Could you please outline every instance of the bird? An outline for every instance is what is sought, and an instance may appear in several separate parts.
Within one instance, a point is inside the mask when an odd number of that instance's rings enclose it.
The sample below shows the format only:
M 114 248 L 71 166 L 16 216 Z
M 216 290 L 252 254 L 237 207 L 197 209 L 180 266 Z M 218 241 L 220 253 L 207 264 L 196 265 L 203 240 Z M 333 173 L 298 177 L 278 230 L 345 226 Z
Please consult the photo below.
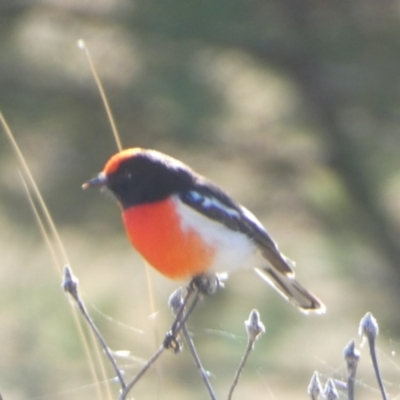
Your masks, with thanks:
M 122 218 L 128 238 L 133 246 L 147 262 L 167 278 L 178 281 L 220 273 L 230 273 L 239 268 L 246 267 L 254 256 L 261 256 L 265 264 L 261 267 L 255 268 L 256 273 L 274 288 L 278 293 L 304 313 L 325 313 L 325 307 L 323 303 L 296 280 L 293 268 L 295 264 L 282 254 L 274 240 L 254 214 L 234 200 L 221 188 L 179 160 L 156 150 L 135 147 L 122 150 L 112 156 L 99 174 L 82 185 L 84 189 L 97 186 L 106 187 L 115 197 L 122 211 Z

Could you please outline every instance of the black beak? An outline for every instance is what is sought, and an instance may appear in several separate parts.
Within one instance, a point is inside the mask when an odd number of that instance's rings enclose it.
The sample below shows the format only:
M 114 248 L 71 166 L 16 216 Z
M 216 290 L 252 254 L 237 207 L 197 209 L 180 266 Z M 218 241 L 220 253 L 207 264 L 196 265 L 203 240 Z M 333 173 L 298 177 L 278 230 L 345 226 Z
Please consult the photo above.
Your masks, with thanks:
M 105 174 L 104 173 L 100 173 L 97 177 L 91 179 L 83 184 L 82 187 L 84 189 L 95 186 L 105 186 L 107 183 L 107 179 Z

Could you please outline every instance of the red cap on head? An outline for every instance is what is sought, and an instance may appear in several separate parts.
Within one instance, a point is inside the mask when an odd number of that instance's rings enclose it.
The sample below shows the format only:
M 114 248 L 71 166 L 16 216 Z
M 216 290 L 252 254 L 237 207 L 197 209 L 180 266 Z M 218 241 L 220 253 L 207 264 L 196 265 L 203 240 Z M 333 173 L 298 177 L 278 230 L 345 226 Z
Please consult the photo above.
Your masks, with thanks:
M 110 158 L 107 162 L 103 170 L 103 172 L 106 176 L 116 171 L 121 163 L 126 160 L 134 156 L 144 150 L 141 148 L 135 147 L 137 148 L 131 148 L 120 151 L 122 152 L 117 153 Z

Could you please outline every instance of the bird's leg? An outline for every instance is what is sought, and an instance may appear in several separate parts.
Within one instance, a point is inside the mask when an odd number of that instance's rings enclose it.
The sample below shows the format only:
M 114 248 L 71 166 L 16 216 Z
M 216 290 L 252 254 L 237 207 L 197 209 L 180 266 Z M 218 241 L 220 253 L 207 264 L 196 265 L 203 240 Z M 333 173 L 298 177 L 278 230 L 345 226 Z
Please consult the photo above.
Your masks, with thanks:
M 194 277 L 188 286 L 194 286 L 192 287 L 203 295 L 213 295 L 219 288 L 223 286 L 223 283 L 221 279 L 218 275 L 208 275 L 202 274 L 204 275 L 199 275 Z

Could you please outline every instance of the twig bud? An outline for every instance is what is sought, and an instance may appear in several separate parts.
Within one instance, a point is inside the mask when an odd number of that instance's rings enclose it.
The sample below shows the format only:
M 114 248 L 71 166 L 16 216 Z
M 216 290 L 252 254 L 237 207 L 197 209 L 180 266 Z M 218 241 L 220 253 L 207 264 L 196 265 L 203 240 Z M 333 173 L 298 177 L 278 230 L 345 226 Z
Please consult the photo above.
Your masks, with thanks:
M 329 378 L 327 382 L 326 383 L 323 394 L 325 400 L 335 400 L 339 399 L 339 395 L 336 388 L 335 384 L 332 378 Z
M 228 394 L 228 400 L 231 400 L 234 391 L 249 355 L 254 348 L 254 344 L 257 339 L 259 335 L 265 332 L 265 328 L 263 324 L 260 319 L 260 313 L 254 308 L 250 313 L 248 320 L 245 321 L 245 326 L 248 338 L 248 342 L 246 350 L 235 374 L 234 379 Z
M 386 400 L 387 398 L 380 371 L 377 357 L 376 352 L 376 338 L 379 333 L 379 327 L 377 321 L 369 311 L 362 319 L 360 323 L 359 330 L 359 334 L 363 337 L 367 337 L 370 351 L 371 360 L 374 368 L 375 374 L 381 393 L 383 400 Z
M 355 342 L 353 338 L 345 348 L 344 351 L 344 357 L 348 368 L 355 369 L 357 366 L 358 362 L 360 358 L 360 353 L 355 347 Z
M 180 287 L 174 291 L 170 296 L 168 300 L 168 305 L 169 307 L 172 311 L 175 316 L 178 312 L 179 312 L 183 305 L 183 303 L 182 288 Z
M 379 328 L 378 324 L 376 320 L 373 316 L 371 312 L 367 312 L 363 318 L 361 319 L 359 327 L 359 335 L 362 337 L 366 336 L 369 339 L 374 339 L 378 336 L 379 332 Z
M 62 287 L 64 291 L 68 293 L 76 300 L 78 299 L 78 286 L 79 282 L 77 278 L 73 275 L 72 271 L 69 265 L 65 265 L 63 271 L 63 276 Z
M 313 374 L 308 387 L 308 394 L 312 400 L 317 400 L 322 391 L 322 387 L 320 382 L 319 375 L 317 371 L 316 370 Z
M 347 386 L 348 400 L 354 400 L 355 380 L 358 362 L 360 358 L 360 353 L 355 347 L 355 341 L 351 340 L 344 350 L 344 356 L 347 366 Z
M 254 343 L 256 339 L 257 339 L 259 335 L 265 332 L 265 328 L 260 318 L 260 315 L 258 311 L 259 310 L 253 309 L 250 314 L 248 320 L 245 321 L 245 325 L 248 337 L 250 342 Z

